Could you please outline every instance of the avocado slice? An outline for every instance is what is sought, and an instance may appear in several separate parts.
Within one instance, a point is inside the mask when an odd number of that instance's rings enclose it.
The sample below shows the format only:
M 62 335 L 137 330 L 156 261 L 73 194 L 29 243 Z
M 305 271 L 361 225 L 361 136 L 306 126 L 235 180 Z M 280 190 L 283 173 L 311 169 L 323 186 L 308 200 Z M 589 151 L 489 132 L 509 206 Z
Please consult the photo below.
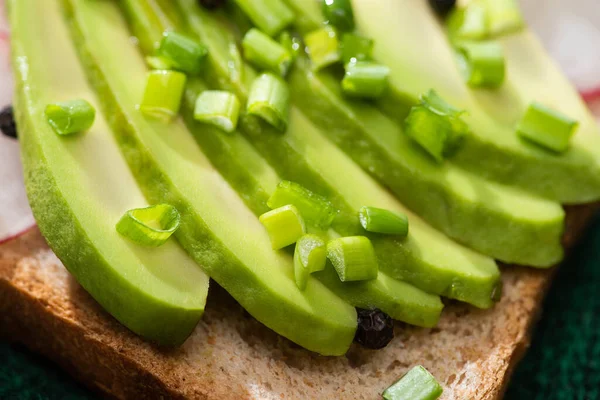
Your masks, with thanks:
M 507 79 L 500 91 L 471 90 L 467 87 L 457 68 L 453 51 L 443 29 L 426 2 L 409 0 L 385 0 L 374 7 L 370 0 L 352 0 L 358 29 L 375 41 L 374 57 L 392 69 L 390 80 L 393 91 L 413 100 L 433 87 L 450 103 L 469 112 L 465 119 L 473 131 L 452 161 L 486 177 L 523 188 L 560 203 L 584 203 L 600 199 L 600 132 L 588 109 L 533 35 L 526 29 L 502 40 L 507 62 Z M 533 99 L 542 102 L 579 121 L 581 125 L 572 139 L 570 148 L 565 154 L 555 155 L 518 138 L 513 128 Z M 389 38 L 408 38 L 418 35 L 415 40 L 389 40 Z M 392 104 L 405 107 L 402 102 L 392 100 Z
M 208 277 L 173 239 L 158 248 L 142 247 L 126 240 L 117 233 L 115 225 L 127 210 L 148 205 L 123 159 L 106 121 L 101 115 L 97 115 L 93 127 L 87 132 L 63 138 L 53 131 L 44 116 L 45 105 L 56 101 L 83 98 L 95 104 L 99 102 L 88 85 L 65 26 L 61 21 L 59 3 L 55 1 L 15 0 L 10 2 L 11 42 L 16 85 L 15 108 L 29 200 L 38 225 L 51 248 L 81 285 L 113 316 L 132 331 L 148 339 L 164 345 L 179 345 L 188 337 L 203 314 L 209 283 Z
M 562 258 L 560 239 L 563 228 L 564 213 L 558 204 L 531 196 L 523 192 L 489 182 L 451 165 L 436 165 L 402 133 L 399 126 L 370 106 L 364 103 L 346 101 L 339 92 L 339 83 L 328 75 L 314 73 L 300 61 L 292 70 L 288 78 L 294 104 L 321 129 L 321 133 L 326 135 L 351 156 L 354 160 L 389 186 L 402 201 L 433 225 L 451 237 L 483 253 L 507 262 L 543 267 L 551 266 Z M 315 173 L 315 163 L 327 163 L 328 155 L 322 160 L 306 161 L 302 151 L 310 148 L 305 137 L 309 134 L 304 131 L 290 129 L 285 135 L 266 134 L 263 128 L 250 125 L 247 117 L 240 129 L 279 172 L 288 179 L 295 180 L 335 200 L 340 197 L 336 191 L 341 186 L 335 177 L 325 184 L 319 173 Z M 192 0 L 177 0 L 190 27 L 211 50 L 208 63 L 210 82 L 220 83 L 227 74 L 227 38 L 233 34 L 224 17 L 218 13 L 203 11 Z M 235 91 L 242 100 L 247 94 L 248 82 L 257 74 L 246 64 L 244 71 L 245 81 L 223 86 Z
M 153 202 L 167 202 L 176 206 L 181 212 L 181 226 L 176 233 L 177 239 L 208 275 L 221 285 L 253 316 L 271 329 L 308 349 L 324 355 L 340 355 L 345 353 L 353 340 L 357 322 L 355 309 L 336 296 L 316 279 L 310 278 L 305 291 L 300 291 L 295 284 L 292 257 L 286 253 L 273 251 L 267 234 L 256 217 L 212 166 L 198 147 L 180 119 L 168 124 L 147 119 L 135 108 L 144 88 L 147 68 L 142 57 L 129 39 L 130 33 L 116 3 L 96 0 L 68 0 L 66 4 L 72 35 L 94 86 L 101 95 L 101 107 L 104 113 L 111 116 L 111 125 L 127 161 L 146 197 Z
M 258 215 L 269 209 L 266 204 L 268 198 L 282 178 L 272 179 L 276 174 L 273 170 L 253 149 L 241 135 L 225 135 L 211 127 L 196 122 L 193 118 L 194 104 L 198 94 L 207 88 L 200 79 L 191 80 L 187 93 L 187 107 L 183 112 L 187 125 L 199 144 L 214 164 L 228 180 L 251 209 Z M 394 318 L 411 324 L 430 327 L 435 325 L 439 318 L 443 305 L 438 296 L 428 294 L 404 282 L 397 282 L 381 273 L 377 279 L 368 283 L 353 285 L 354 289 L 344 287 L 339 280 L 326 279 L 327 276 L 315 276 L 322 282 L 347 302 L 360 308 L 379 308 Z M 139 10 L 150 10 L 157 3 L 133 0 L 125 0 L 122 5 L 140 39 L 152 37 L 154 33 L 173 28 L 171 20 L 162 12 L 150 16 Z M 162 23 L 152 29 L 138 29 L 150 26 L 149 21 L 158 16 Z M 492 304 L 489 293 L 480 304 L 487 307 Z
M 335 221 L 334 228 L 341 234 L 365 234 L 358 222 L 357 211 L 364 203 L 407 212 L 404 208 L 316 130 L 304 116 L 294 109 L 291 114 L 289 129 L 282 140 L 281 134 L 260 126 L 250 129 L 246 127 L 245 132 L 252 142 L 263 150 L 265 157 L 272 153 L 269 159 L 285 179 L 293 179 L 320 193 L 326 193 L 343 212 L 343 216 Z M 493 305 L 492 294 L 498 290 L 499 272 L 493 261 L 456 244 L 415 217 L 411 215 L 411 232 L 406 240 L 387 236 L 370 235 L 378 254 L 381 269 L 393 277 L 409 281 L 424 290 L 469 302 L 483 308 Z M 228 46 L 227 38 L 232 35 L 218 20 L 209 18 L 205 21 L 196 21 L 203 29 L 204 44 L 210 47 L 208 68 L 212 70 L 213 81 L 223 82 L 227 75 L 227 54 L 222 50 Z M 200 126 L 189 117 L 196 96 L 207 87 L 196 80 L 192 85 L 197 91 L 189 90 L 186 110 L 188 125 L 208 154 L 214 153 L 206 142 Z M 189 8 L 184 14 L 194 18 L 198 17 L 196 5 L 190 2 Z M 247 90 L 246 84 L 229 82 L 244 97 Z M 174 23 L 166 19 L 158 30 L 175 28 Z M 173 9 L 172 2 L 161 2 L 162 7 Z M 254 72 L 246 66 L 245 76 L 255 76 Z M 128 15 L 130 19 L 144 18 L 143 14 Z M 183 22 L 177 22 L 177 29 L 181 30 Z M 261 137 L 265 140 L 262 145 L 257 140 Z M 131 26 L 148 25 L 144 23 L 136 23 Z M 278 147 L 269 148 L 269 142 Z M 243 154 L 233 155 L 234 160 Z M 127 0 L 135 2 L 150 0 Z M 303 167 L 307 162 L 310 168 Z M 137 32 L 141 36 L 147 33 Z

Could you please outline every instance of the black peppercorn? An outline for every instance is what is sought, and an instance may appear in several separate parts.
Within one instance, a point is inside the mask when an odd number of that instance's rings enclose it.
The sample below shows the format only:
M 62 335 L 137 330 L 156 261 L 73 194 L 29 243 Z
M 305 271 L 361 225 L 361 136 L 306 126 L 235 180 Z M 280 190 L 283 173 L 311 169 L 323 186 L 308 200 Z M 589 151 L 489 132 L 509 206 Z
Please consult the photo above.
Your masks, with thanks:
M 430 5 L 437 14 L 441 16 L 445 16 L 454 8 L 456 4 L 456 0 L 429 0 Z
M 17 131 L 13 113 L 13 106 L 8 106 L 0 111 L 0 131 L 5 135 L 12 138 L 17 138 Z
M 378 309 L 371 310 L 357 309 L 358 321 L 358 327 L 355 336 L 354 341 L 369 349 L 380 349 L 386 346 L 394 337 L 393 325 L 393 321 L 391 317 Z
M 207 9 L 215 9 L 224 6 L 226 2 L 226 0 L 199 0 L 199 4 L 203 7 Z

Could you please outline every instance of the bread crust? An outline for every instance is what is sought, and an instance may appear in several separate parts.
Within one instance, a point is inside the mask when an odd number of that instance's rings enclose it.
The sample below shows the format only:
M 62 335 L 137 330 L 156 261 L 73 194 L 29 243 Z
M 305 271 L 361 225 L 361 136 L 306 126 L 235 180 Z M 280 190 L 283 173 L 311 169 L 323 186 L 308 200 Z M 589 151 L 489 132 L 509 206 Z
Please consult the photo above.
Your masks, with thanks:
M 432 329 L 414 328 L 397 322 L 395 329 L 396 337 L 384 350 L 372 351 L 353 346 L 345 357 L 322 357 L 304 350 L 266 328 L 251 317 L 223 290 L 212 282 L 205 316 L 187 342 L 180 349 L 164 349 L 145 342 L 110 317 L 71 277 L 47 246 L 36 228 L 24 235 L 0 246 L 0 334 L 54 360 L 79 380 L 116 398 L 127 399 L 183 398 L 194 399 L 376 399 L 383 390 L 413 365 L 422 364 L 432 372 L 444 387 L 443 399 L 472 399 L 491 400 L 501 397 L 511 373 L 529 345 L 531 329 L 539 314 L 543 297 L 555 272 L 503 265 L 504 296 L 492 310 L 478 310 L 467 305 L 449 301 L 438 326 Z M 571 247 L 600 206 L 595 204 L 568 208 L 564 242 L 566 248 Z

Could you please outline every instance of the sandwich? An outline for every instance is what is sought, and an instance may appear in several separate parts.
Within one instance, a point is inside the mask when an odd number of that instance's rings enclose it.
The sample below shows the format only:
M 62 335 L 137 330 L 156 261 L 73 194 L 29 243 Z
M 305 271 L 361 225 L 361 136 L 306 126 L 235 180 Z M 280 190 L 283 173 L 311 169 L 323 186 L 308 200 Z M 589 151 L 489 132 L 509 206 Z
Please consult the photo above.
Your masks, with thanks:
M 28 197 L 38 228 L 0 246 L 0 301 L 3 331 L 56 360 L 86 382 L 118 398 L 279 398 L 492 399 L 500 397 L 514 365 L 522 353 L 552 271 L 593 214 L 600 194 L 600 139 L 594 118 L 527 28 L 514 1 L 475 0 L 461 4 L 407 0 L 238 0 L 234 1 L 158 0 L 13 0 L 8 2 L 15 92 L 13 107 Z

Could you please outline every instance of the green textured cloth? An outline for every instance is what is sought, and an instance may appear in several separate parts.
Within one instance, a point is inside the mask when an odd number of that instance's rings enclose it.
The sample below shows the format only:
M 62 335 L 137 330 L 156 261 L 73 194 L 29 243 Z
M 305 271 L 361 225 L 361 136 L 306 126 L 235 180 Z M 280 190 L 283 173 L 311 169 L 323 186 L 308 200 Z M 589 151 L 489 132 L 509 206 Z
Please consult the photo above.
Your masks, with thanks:
M 576 248 L 561 270 L 546 300 L 543 318 L 538 325 L 531 348 L 517 370 L 505 399 L 548 400 L 591 400 L 600 399 L 600 217 L 596 219 L 588 234 Z M 0 400 L 65 400 L 98 399 L 98 395 L 88 391 L 48 361 L 31 354 L 22 348 L 0 343 Z

